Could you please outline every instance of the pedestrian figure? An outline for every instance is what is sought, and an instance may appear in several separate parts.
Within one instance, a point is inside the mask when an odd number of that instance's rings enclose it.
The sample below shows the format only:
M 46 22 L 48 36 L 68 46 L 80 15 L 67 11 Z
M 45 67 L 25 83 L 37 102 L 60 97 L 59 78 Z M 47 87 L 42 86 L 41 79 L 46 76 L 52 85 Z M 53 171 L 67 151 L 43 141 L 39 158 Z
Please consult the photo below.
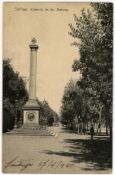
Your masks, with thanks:
M 85 136 L 86 131 L 85 127 L 83 127 L 83 133 Z
M 100 124 L 99 122 L 97 129 L 97 135 L 98 133 L 100 128 Z
M 94 128 L 92 124 L 90 130 L 91 140 L 93 140 L 94 132 Z

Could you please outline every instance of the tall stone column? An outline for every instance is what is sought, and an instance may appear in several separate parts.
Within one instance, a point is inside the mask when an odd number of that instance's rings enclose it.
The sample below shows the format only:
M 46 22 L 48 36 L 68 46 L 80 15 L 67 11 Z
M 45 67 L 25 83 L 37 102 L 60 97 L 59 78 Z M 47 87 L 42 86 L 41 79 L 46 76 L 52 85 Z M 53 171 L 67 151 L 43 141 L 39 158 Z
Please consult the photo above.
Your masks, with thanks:
M 36 99 L 36 79 L 37 65 L 37 53 L 38 45 L 36 45 L 36 41 L 37 42 L 35 38 L 34 39 L 33 37 L 32 42 L 30 45 L 30 74 L 29 89 L 29 99 Z
M 29 44 L 30 50 L 30 69 L 29 86 L 29 99 L 26 103 L 23 108 L 23 127 L 26 128 L 36 127 L 39 128 L 40 114 L 40 107 L 36 98 L 36 81 L 37 65 L 37 55 L 38 45 L 36 44 L 37 40 L 34 38 L 33 38 L 30 45 Z

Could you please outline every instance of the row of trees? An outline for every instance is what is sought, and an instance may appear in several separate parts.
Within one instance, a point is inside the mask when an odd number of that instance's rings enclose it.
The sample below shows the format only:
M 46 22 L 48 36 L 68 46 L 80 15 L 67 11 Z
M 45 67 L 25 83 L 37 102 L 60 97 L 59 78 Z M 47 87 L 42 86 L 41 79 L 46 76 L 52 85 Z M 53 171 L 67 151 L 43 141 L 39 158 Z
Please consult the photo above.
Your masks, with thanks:
M 26 82 L 25 78 L 21 77 L 18 72 L 14 71 L 13 67 L 11 64 L 11 60 L 9 59 L 4 59 L 3 62 L 3 132 L 13 129 L 15 122 L 16 115 L 17 115 L 17 119 L 19 122 L 22 117 L 22 108 L 28 99 L 28 93 L 25 87 L 26 86 Z M 43 124 L 43 119 L 45 118 L 47 123 L 45 124 L 52 125 L 53 123 L 54 122 L 58 122 L 58 116 L 56 112 L 52 110 L 47 101 L 43 100 L 45 101 L 41 102 L 38 100 L 39 105 L 40 103 L 41 111 L 41 124 Z
M 113 42 L 112 44 L 113 36 L 113 3 L 91 3 L 90 6 L 91 6 L 90 10 L 88 9 L 87 11 L 83 9 L 80 17 L 74 16 L 74 24 L 69 24 L 70 30 L 69 34 L 75 39 L 74 45 L 79 47 L 80 58 L 75 60 L 72 66 L 73 71 L 80 71 L 81 75 L 80 79 L 76 82 L 70 81 L 65 90 L 62 102 L 62 108 L 61 112 L 63 121 L 69 121 L 75 119 L 75 116 L 80 116 L 83 122 L 88 121 L 93 122 L 94 120 L 98 120 L 100 126 L 102 121 L 105 121 L 106 127 L 109 127 L 110 131 L 110 139 L 112 136 L 112 73 L 113 51 Z
M 26 83 L 23 78 L 19 76 L 19 73 L 14 71 L 12 66 L 11 64 L 11 60 L 9 59 L 4 59 L 3 62 L 3 132 L 5 132 L 12 129 L 14 126 L 15 119 L 15 115 L 17 115 L 19 116 L 20 114 L 20 110 L 21 108 L 28 99 L 28 93 L 26 89 L 25 88 Z M 17 105 L 19 110 L 18 110 L 17 114 L 16 113 L 17 108 L 16 110 Z
M 51 126 L 55 123 L 58 123 L 59 121 L 59 117 L 57 113 L 51 108 L 46 100 L 45 100 L 42 102 L 39 101 L 39 103 L 41 107 L 41 125 L 47 124 L 45 125 Z

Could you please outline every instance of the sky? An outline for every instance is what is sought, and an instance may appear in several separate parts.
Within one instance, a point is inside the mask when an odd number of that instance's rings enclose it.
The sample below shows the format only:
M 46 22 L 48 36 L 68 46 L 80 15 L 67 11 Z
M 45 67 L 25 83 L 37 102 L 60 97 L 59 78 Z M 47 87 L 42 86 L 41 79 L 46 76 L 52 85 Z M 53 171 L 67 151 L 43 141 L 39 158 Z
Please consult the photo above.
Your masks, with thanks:
M 29 3 L 13 3 L 5 2 L 3 10 L 3 58 L 8 58 L 12 59 L 11 63 L 15 71 L 19 72 L 21 76 L 25 77 L 28 79 L 26 87 L 28 90 L 29 84 L 29 74 L 30 52 L 29 45 L 31 42 L 31 40 L 34 36 L 37 40 L 37 43 L 39 47 L 37 55 L 37 69 L 36 90 L 36 94 L 37 98 L 41 101 L 45 99 L 48 102 L 52 109 L 59 113 L 65 86 L 69 81 L 71 79 L 79 79 L 79 72 L 72 72 L 72 65 L 74 60 L 79 58 L 79 51 L 77 47 L 70 45 L 75 40 L 67 33 L 71 31 L 68 25 L 70 23 L 76 24 L 74 22 L 73 14 L 80 16 L 82 8 L 86 8 L 85 9 L 89 8 L 89 3 Z

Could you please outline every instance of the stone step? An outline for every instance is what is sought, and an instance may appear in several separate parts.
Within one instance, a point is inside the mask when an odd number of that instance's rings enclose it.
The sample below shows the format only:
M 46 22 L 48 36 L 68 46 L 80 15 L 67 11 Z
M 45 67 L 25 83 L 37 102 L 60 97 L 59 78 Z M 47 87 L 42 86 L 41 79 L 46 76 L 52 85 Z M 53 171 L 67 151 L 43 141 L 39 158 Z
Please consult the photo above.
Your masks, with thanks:
M 6 134 L 11 135 L 20 135 L 33 136 L 52 136 L 47 130 L 43 129 L 32 129 L 28 128 L 24 129 L 25 128 L 20 128 L 18 129 L 14 129 L 11 131 L 6 133 Z

